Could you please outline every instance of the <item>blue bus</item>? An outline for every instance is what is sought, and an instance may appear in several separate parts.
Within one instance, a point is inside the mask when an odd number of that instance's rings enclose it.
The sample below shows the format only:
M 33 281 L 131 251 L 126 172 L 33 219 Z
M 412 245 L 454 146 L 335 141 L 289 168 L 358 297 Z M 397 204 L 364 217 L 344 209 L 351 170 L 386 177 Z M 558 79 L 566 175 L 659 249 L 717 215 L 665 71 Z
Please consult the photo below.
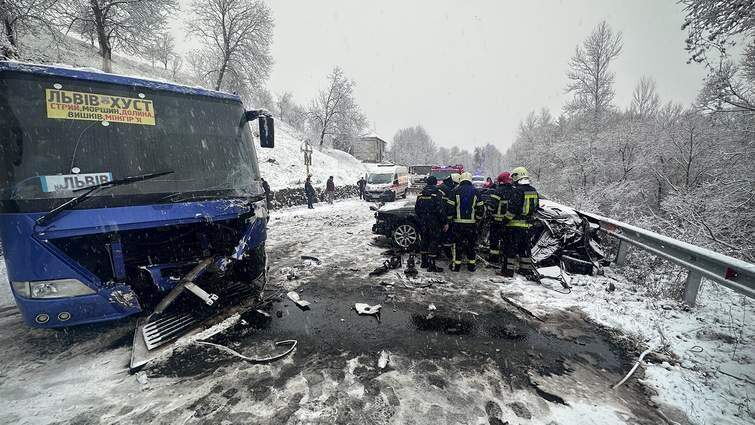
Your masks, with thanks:
M 246 111 L 238 95 L 155 81 L 75 69 L 0 61 L 0 231 L 11 289 L 25 322 L 32 327 L 51 328 L 114 320 L 157 308 L 161 312 L 178 299 L 196 296 L 207 306 L 222 298 L 224 289 L 264 284 L 267 210 L 259 172 L 251 121 L 258 121 L 260 147 L 274 147 L 273 119 L 264 111 Z M 167 327 L 177 328 L 175 320 Z

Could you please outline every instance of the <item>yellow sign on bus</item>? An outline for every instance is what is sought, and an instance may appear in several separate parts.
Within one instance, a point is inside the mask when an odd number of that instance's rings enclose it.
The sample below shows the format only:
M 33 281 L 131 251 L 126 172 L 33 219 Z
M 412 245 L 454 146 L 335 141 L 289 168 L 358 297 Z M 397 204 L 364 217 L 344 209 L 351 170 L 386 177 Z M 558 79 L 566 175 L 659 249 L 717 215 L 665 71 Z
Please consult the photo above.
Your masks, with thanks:
M 46 97 L 47 117 L 54 119 L 64 119 L 94 121 L 105 121 L 115 123 L 121 123 L 143 125 L 155 125 L 155 111 L 151 100 L 135 98 L 52 89 L 46 89 Z

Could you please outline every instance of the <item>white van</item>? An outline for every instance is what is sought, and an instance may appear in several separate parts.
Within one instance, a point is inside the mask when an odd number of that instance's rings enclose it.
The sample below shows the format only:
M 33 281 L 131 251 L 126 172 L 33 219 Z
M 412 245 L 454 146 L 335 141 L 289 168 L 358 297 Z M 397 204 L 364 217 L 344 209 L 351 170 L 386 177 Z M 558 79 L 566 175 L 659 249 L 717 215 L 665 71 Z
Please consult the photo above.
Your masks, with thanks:
M 392 164 L 376 164 L 368 167 L 368 172 L 366 176 L 365 200 L 370 201 L 394 201 L 400 197 L 405 198 L 408 190 L 409 180 L 408 167 Z

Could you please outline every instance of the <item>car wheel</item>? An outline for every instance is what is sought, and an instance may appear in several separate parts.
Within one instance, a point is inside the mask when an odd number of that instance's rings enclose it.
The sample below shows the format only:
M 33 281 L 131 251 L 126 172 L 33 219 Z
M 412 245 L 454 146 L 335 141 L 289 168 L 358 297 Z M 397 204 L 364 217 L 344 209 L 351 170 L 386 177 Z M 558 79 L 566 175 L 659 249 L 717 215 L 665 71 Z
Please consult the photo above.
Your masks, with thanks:
M 407 194 L 408 190 L 407 188 L 403 193 L 402 198 L 405 199 L 407 198 Z
M 419 235 L 417 230 L 415 226 L 409 222 L 405 222 L 400 224 L 394 229 L 392 238 L 394 243 L 399 247 L 403 249 L 408 249 L 412 247 L 417 243 L 419 239 Z

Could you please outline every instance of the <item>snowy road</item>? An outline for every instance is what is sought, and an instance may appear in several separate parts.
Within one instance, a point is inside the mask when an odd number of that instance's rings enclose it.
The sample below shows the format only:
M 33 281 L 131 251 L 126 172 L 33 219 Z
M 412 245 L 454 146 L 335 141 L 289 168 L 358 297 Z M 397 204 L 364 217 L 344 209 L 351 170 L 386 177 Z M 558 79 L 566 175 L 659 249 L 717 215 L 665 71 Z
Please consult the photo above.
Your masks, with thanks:
M 295 208 L 273 214 L 269 227 L 270 278 L 267 297 L 294 290 L 313 305 L 305 312 L 283 297 L 269 306 L 269 321 L 252 312 L 228 321 L 229 329 L 211 339 L 250 356 L 270 353 L 275 341 L 297 339 L 295 354 L 272 364 L 250 364 L 206 346 L 187 343 L 137 376 L 127 374 L 133 321 L 60 331 L 31 330 L 22 325 L 18 314 L 0 315 L 0 423 L 414 423 L 418 424 L 469 423 L 585 424 L 690 422 L 747 423 L 751 411 L 736 399 L 753 391 L 753 386 L 736 381 L 716 381 L 716 375 L 700 378 L 691 367 L 655 366 L 650 377 L 641 369 L 618 390 L 610 389 L 631 367 L 642 348 L 637 343 L 652 343 L 642 330 L 662 317 L 669 339 L 690 322 L 715 322 L 711 311 L 701 309 L 695 318 L 676 310 L 653 310 L 634 299 L 622 302 L 622 288 L 606 296 L 601 278 L 583 278 L 568 297 L 524 280 L 503 280 L 488 270 L 420 276 L 412 281 L 395 272 L 373 279 L 366 275 L 383 261 L 384 246 L 370 233 L 374 218 L 365 203 L 350 200 L 330 206 L 321 204 L 314 210 Z M 352 311 L 355 302 L 384 305 L 379 320 Z M 752 363 L 752 344 L 744 342 L 737 348 L 748 358 L 729 366 L 742 375 Z M 722 344 L 711 337 L 705 343 L 688 336 L 685 343 L 703 346 L 710 361 Z M 503 302 L 501 293 L 538 315 L 539 321 Z M 703 378 L 728 385 L 728 389 L 711 386 L 701 390 Z M 743 340 L 752 336 L 752 326 L 742 327 Z M 387 353 L 387 366 L 379 367 L 380 352 Z M 318 257 L 321 263 L 300 260 L 302 255 Z M 742 301 L 743 314 L 752 314 L 752 306 Z M 632 332 L 630 336 L 595 322 Z

